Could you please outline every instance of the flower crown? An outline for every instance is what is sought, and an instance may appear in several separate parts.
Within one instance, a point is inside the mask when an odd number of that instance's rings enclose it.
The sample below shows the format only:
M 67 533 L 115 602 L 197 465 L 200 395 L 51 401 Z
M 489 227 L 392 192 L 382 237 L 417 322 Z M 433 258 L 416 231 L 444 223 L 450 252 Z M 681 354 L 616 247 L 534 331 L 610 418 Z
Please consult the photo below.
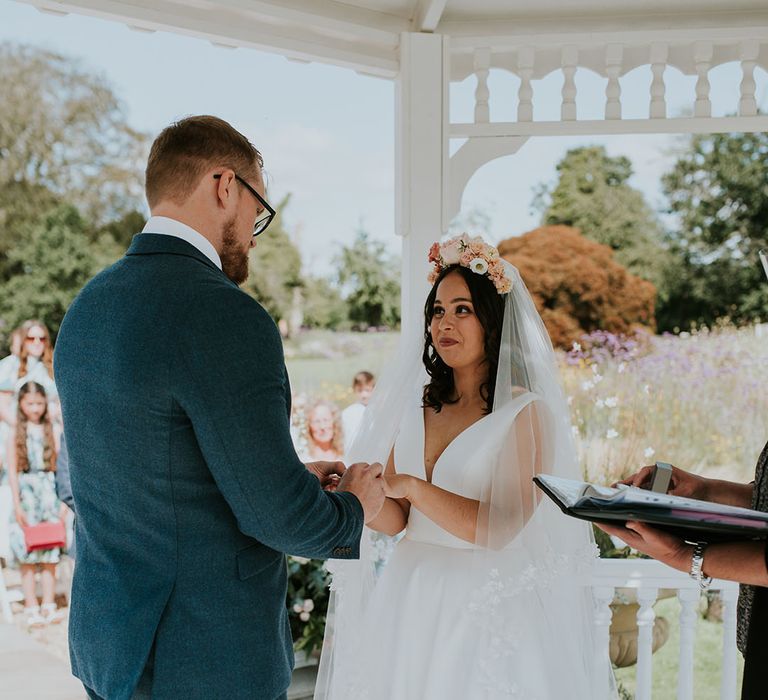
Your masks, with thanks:
M 429 276 L 429 283 L 433 284 L 443 270 L 452 265 L 460 265 L 469 269 L 476 274 L 485 275 L 491 280 L 499 294 L 506 294 L 511 291 L 512 283 L 505 273 L 503 264 L 496 248 L 484 242 L 480 236 L 471 238 L 466 233 L 442 243 L 436 242 L 430 247 L 428 262 L 433 263 L 433 268 Z

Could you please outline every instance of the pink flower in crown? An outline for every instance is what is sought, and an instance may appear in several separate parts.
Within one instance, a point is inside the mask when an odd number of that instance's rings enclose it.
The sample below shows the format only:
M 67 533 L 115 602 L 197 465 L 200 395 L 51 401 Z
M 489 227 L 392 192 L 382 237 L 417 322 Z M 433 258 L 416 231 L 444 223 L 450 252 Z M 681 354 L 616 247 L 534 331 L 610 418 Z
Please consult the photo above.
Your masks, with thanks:
M 483 242 L 473 239 L 469 246 L 469 250 L 472 252 L 473 258 L 480 257 L 484 257 L 487 253 L 487 246 Z
M 461 255 L 459 247 L 457 244 L 453 244 L 449 241 L 441 250 L 441 256 L 444 263 L 447 266 L 459 264 Z
M 432 244 L 429 252 L 428 261 L 431 263 L 440 262 L 440 245 L 438 241 Z
M 467 252 L 462 253 L 459 260 L 459 264 L 465 267 L 469 267 L 471 262 L 478 256 L 473 254 L 470 250 L 465 251 Z
M 436 281 L 439 276 L 440 272 L 440 268 L 435 268 L 437 269 L 433 269 L 430 273 L 428 277 L 428 282 L 433 285 Z

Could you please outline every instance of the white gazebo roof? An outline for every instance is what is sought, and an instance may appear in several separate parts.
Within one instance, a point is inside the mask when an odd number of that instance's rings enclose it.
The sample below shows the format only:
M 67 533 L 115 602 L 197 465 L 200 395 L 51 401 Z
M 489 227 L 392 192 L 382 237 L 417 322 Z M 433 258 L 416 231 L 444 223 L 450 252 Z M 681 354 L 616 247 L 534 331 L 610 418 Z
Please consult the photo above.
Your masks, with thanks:
M 205 38 L 219 45 L 262 49 L 300 60 L 327 62 L 386 77 L 394 77 L 399 69 L 399 46 L 402 32 L 431 32 L 455 37 L 457 45 L 474 46 L 484 43 L 498 43 L 499 38 L 519 42 L 531 37 L 578 41 L 581 34 L 612 33 L 617 41 L 639 32 L 695 36 L 703 31 L 731 36 L 738 31 L 754 32 L 756 27 L 768 28 L 768 2 L 759 0 L 620 0 L 423 0 L 189 0 L 19 0 L 47 12 L 84 14 L 116 20 L 145 31 L 165 30 Z

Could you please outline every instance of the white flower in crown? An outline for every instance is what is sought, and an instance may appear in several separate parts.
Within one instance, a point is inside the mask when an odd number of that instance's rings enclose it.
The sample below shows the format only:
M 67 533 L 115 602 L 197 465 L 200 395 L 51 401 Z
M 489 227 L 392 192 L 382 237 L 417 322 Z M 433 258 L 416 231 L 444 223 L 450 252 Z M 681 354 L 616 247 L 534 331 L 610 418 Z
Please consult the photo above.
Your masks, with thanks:
M 488 269 L 488 263 L 481 258 L 474 258 L 469 265 L 469 269 L 476 274 L 483 275 L 487 273 Z

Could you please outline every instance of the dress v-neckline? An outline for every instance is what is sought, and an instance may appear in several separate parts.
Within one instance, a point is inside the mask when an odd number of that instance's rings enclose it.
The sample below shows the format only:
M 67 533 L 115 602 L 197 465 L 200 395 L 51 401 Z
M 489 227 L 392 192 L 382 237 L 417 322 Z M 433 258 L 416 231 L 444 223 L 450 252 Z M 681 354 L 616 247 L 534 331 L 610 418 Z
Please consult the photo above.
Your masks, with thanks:
M 433 484 L 435 473 L 440 462 L 443 457 L 458 440 L 474 427 L 493 415 L 493 412 L 486 414 L 461 430 L 445 447 L 436 459 L 433 465 L 431 476 L 427 478 L 426 456 L 425 452 L 426 448 L 426 420 L 424 408 L 422 406 L 421 411 L 421 422 L 420 420 L 421 429 L 420 433 L 421 437 L 421 446 L 422 464 L 424 477 L 427 483 Z

